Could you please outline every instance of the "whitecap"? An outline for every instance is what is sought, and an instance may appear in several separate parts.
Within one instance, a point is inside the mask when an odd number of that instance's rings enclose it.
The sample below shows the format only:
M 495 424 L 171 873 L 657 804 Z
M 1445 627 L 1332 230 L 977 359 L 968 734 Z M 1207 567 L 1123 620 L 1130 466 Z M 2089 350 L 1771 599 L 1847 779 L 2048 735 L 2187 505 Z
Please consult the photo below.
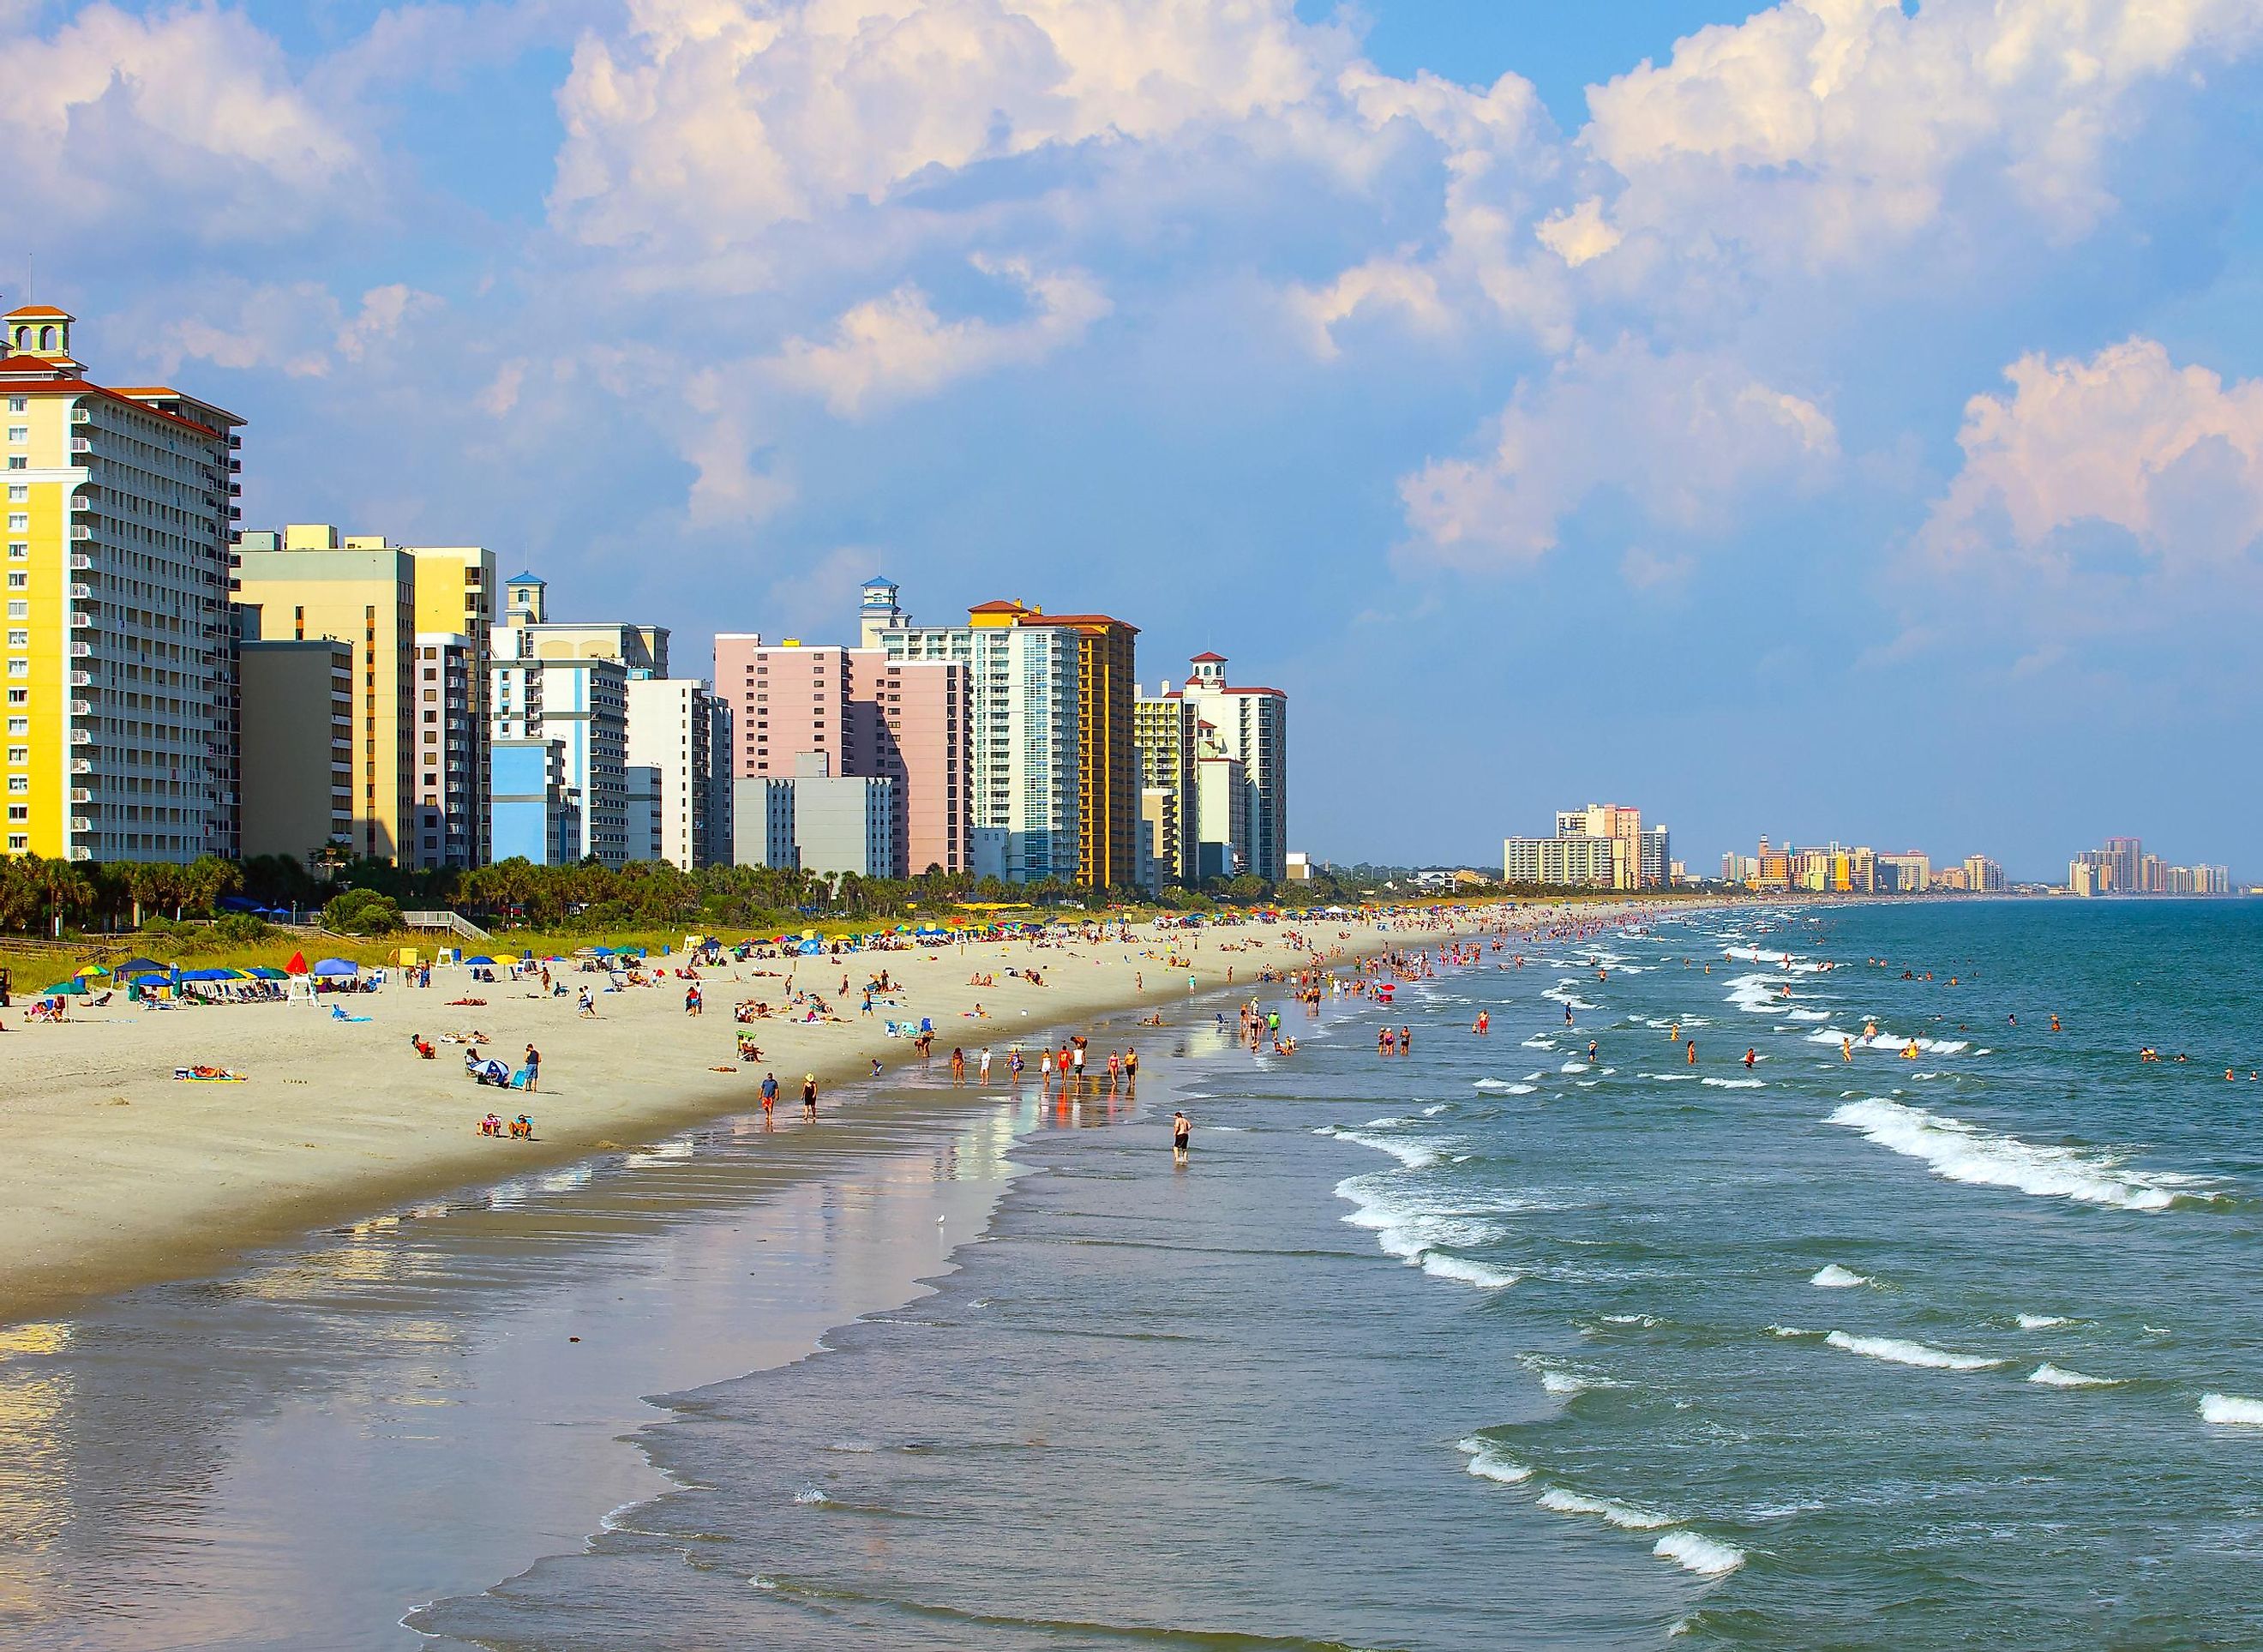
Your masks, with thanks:
M 2210 1392 L 2203 1395 L 2200 1403 L 2200 1414 L 2205 1422 L 2216 1425 L 2263 1427 L 2263 1401 Z
M 1472 1088 L 1490 1092 L 1511 1094 L 1530 1094 L 1534 1088 L 1530 1083 L 1489 1078 L 1475 1081 Z
M 1518 1484 L 1529 1478 L 1531 1468 L 1502 1455 L 1492 1443 L 1475 1437 L 1459 1441 L 1457 1448 L 1471 1457 L 1465 1469 L 1469 1474 L 1506 1484 Z
M 2122 1380 L 2093 1376 L 2046 1362 L 2041 1365 L 2026 1380 L 2030 1382 L 2051 1387 L 2068 1388 L 2099 1386 L 2114 1386 Z
M 1709 1576 L 1724 1576 L 1741 1568 L 1747 1559 L 1744 1551 L 1736 1546 L 1687 1530 L 1677 1530 L 1661 1536 L 1654 1545 L 1653 1553 L 1679 1565 L 1695 1575 Z
M 1739 1079 L 1707 1076 L 1701 1081 L 1705 1086 L 1729 1089 L 1756 1089 L 1765 1087 L 1765 1082 L 1753 1078 L 1745 1078 Z
M 1993 1368 L 2006 1363 L 2001 1359 L 1953 1352 L 1914 1341 L 1896 1338 L 1854 1335 L 1833 1330 L 1823 1339 L 1830 1345 L 1869 1358 L 1897 1364 L 1926 1368 L 1963 1372 Z
M 1565 1073 L 1582 1073 L 1591 1070 L 1590 1063 L 1573 1060 L 1564 1062 L 1559 1070 Z
M 1540 1507 L 1559 1513 L 1597 1517 L 1621 1529 L 1634 1531 L 1653 1530 L 1674 1524 L 1674 1517 L 1608 1498 L 1594 1497 L 1563 1488 L 1549 1488 L 1536 1500 Z
M 1866 1138 L 1897 1153 L 1923 1160 L 1934 1173 L 1951 1181 L 2013 1189 L 2039 1197 L 2057 1197 L 2151 1214 L 2168 1209 L 2179 1198 L 2214 1199 L 2202 1178 L 2168 1172 L 2136 1170 L 2124 1167 L 2117 1155 L 2034 1144 L 1905 1104 L 1873 1098 L 1841 1105 L 1826 1121 L 1859 1131 Z
M 1515 1285 L 1521 1276 L 1514 1272 L 1437 1250 L 1428 1250 L 1422 1256 L 1420 1263 L 1424 1272 L 1437 1277 L 1468 1284 L 1481 1289 L 1504 1289 Z
M 1401 1140 L 1394 1137 L 1373 1135 L 1355 1130 L 1340 1129 L 1335 1133 L 1337 1139 L 1375 1148 L 1398 1159 L 1406 1169 L 1418 1170 L 1435 1164 L 1441 1156 L 1440 1149 L 1426 1143 Z
M 1770 1334 L 1780 1338 L 1800 1338 L 1821 1335 L 1812 1330 L 1797 1327 L 1776 1324 L 1770 1324 L 1766 1328 Z
M 2021 1330 L 2035 1330 L 2058 1328 L 2072 1322 L 2070 1319 L 2061 1316 L 2021 1313 L 2016 1317 L 2016 1322 Z
M 1657 1327 L 1661 1322 L 1649 1314 L 1631 1314 L 1607 1315 L 1601 1316 L 1601 1322 L 1614 1325 L 1638 1327 L 1646 1329 Z
M 1835 1264 L 1829 1264 L 1811 1276 L 1810 1283 L 1818 1287 L 1829 1289 L 1852 1288 L 1870 1284 L 1871 1279 Z
M 796 1492 L 793 1500 L 796 1504 L 811 1505 L 826 1503 L 830 1500 L 824 1491 L 813 1486 L 805 1486 Z
M 1828 1019 L 1830 1011 L 1795 1008 L 1785 1012 L 1787 1019 L 1804 1022 L 1825 1021 Z

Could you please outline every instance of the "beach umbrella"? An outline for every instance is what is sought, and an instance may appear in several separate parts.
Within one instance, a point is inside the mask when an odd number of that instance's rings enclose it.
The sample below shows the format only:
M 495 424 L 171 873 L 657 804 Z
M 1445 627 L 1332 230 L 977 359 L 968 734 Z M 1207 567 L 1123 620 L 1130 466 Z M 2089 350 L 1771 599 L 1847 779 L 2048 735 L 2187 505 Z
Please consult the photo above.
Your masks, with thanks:
M 228 980 L 235 978 L 232 971 L 219 967 L 206 967 L 183 972 L 179 978 L 184 981 L 201 982 Z
M 98 964 L 90 964 L 75 972 L 78 978 L 101 977 L 111 974 L 108 970 Z
M 286 974 L 290 975 L 302 975 L 309 973 L 308 966 L 302 952 L 295 952 L 285 967 Z
M 321 960 L 313 967 L 312 975 L 322 977 L 340 977 L 356 975 L 359 971 L 359 966 L 351 960 L 331 958 Z
M 287 971 L 266 966 L 254 966 L 249 973 L 253 978 L 270 981 L 288 979 Z
M 494 966 L 495 960 L 487 955 L 478 955 L 462 960 L 466 966 Z
M 83 996 L 87 990 L 84 982 L 80 978 L 74 976 L 61 982 L 54 984 L 41 989 L 42 995 L 63 995 Z

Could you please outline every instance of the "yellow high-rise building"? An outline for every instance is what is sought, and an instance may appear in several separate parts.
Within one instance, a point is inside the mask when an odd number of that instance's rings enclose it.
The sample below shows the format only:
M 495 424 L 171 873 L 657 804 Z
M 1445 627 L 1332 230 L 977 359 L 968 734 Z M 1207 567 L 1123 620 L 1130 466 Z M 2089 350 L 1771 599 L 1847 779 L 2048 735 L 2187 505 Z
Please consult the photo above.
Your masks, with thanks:
M 227 574 L 240 417 L 165 386 L 104 388 L 71 356 L 74 317 L 54 306 L 25 305 L 0 318 L 0 396 L 4 396 L 6 627 L 0 660 L 4 694 L 5 852 L 80 860 L 177 861 L 236 852 L 237 749 L 234 652 Z
M 232 557 L 231 585 L 238 605 L 260 610 L 257 633 L 264 641 L 334 638 L 353 649 L 351 819 L 348 853 L 409 865 L 414 757 L 413 677 L 416 625 L 416 561 L 410 553 L 376 536 L 343 536 L 329 524 L 294 524 L 281 532 L 244 533 Z M 277 762 L 276 754 L 246 750 L 246 766 Z

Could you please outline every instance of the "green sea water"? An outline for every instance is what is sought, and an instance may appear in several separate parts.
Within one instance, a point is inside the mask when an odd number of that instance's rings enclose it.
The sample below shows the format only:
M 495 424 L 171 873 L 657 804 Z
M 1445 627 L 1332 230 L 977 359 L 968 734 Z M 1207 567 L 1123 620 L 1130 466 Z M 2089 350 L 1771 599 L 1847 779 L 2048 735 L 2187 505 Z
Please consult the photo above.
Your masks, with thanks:
M 1709 914 L 1610 931 L 1516 941 L 1401 990 L 1388 1019 L 1415 1030 L 1412 1056 L 1377 1054 L 1377 1008 L 1354 999 L 1285 1015 L 1299 1053 L 1255 1055 L 1197 1031 L 1139 1100 L 1022 1098 L 1023 1176 L 935 1296 L 832 1333 L 827 1351 L 792 1367 L 676 1396 L 645 1448 L 684 1489 L 624 1512 L 587 1549 L 417 1616 L 425 1632 L 484 1646 L 1050 1647 L 2222 1647 L 2263 1645 L 2263 908 L 2229 902 L 1967 902 Z M 1167 1122 L 1176 1104 L 1197 1119 L 1192 1163 L 1172 1168 Z

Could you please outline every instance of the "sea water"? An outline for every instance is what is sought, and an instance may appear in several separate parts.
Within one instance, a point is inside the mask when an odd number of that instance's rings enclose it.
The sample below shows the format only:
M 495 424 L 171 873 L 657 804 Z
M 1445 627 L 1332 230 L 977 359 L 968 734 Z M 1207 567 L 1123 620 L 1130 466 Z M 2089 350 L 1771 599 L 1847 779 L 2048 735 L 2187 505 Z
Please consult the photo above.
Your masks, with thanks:
M 1022 1177 L 937 1294 L 833 1333 L 828 1351 L 792 1367 L 676 1396 L 644 1447 L 683 1489 L 620 1513 L 586 1549 L 417 1616 L 427 1633 L 499 1647 L 1254 1647 L 2253 1645 L 2263 1642 L 2263 909 L 2238 903 L 1978 902 L 1687 915 L 1590 936 L 1522 940 L 1402 990 L 1388 1012 L 1351 998 L 1305 1013 L 1259 988 L 1301 1042 L 1293 1057 L 1233 1051 L 1145 1063 L 1146 1096 L 1042 1103 Z M 1178 1104 L 1197 1119 L 1190 1165 L 1173 1168 L 1167 1122 Z M 1414 1030 L 1411 1056 L 1377 1054 L 1385 1020 Z

